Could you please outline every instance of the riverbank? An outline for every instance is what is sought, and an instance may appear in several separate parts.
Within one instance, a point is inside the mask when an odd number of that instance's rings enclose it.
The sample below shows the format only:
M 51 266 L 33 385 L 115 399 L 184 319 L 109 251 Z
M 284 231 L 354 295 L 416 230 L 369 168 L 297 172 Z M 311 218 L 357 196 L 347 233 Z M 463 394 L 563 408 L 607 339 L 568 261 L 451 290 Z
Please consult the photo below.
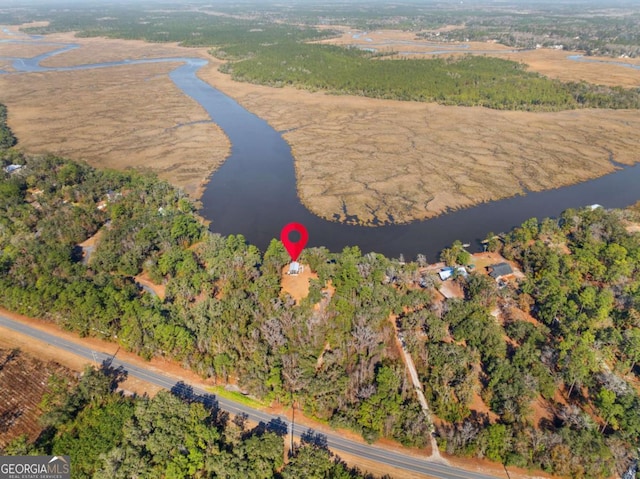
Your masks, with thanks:
M 48 59 L 42 64 L 50 67 L 128 59 L 186 56 L 205 58 L 210 62 L 197 75 L 282 132 L 295 157 L 296 189 L 303 204 L 316 215 L 328 220 L 370 225 L 424 220 L 449 211 L 533 191 L 542 191 L 592 179 L 615 170 L 610 160 L 630 165 L 638 160 L 640 117 L 636 111 L 578 110 L 555 113 L 512 112 L 330 95 L 287 88 L 279 89 L 235 82 L 217 70 L 221 63 L 201 49 L 182 48 L 175 45 L 94 38 L 76 38 L 70 33 L 47 36 L 47 42 L 78 43 L 82 47 Z M 18 83 L 9 75 L 0 76 L 0 86 L 9 109 L 9 124 L 20 140 L 20 148 L 29 152 L 52 152 L 103 167 L 149 169 L 183 189 L 194 199 L 200 198 L 210 176 L 230 154 L 230 141 L 198 104 L 185 97 L 167 76 L 174 64 L 158 63 L 69 72 L 44 72 L 21 75 Z M 565 61 L 585 72 L 603 65 Z M 10 55 L 12 46 L 27 48 L 22 44 L 2 43 L 0 55 Z M 630 75 L 640 76 L 640 71 L 628 69 Z
M 198 75 L 280 130 L 291 147 L 295 162 L 298 194 L 305 207 L 324 219 L 344 221 L 355 216 L 359 224 L 370 225 L 377 221 L 402 223 L 434 217 L 444 212 L 521 194 L 575 184 L 613 172 L 615 168 L 610 159 L 630 166 L 639 160 L 640 139 L 635 133 L 640 126 L 638 111 L 624 110 L 575 110 L 553 113 L 516 112 L 331 95 L 286 88 L 279 89 L 235 82 L 215 69 L 205 69 Z
M 150 170 L 182 189 L 193 199 L 199 199 L 210 176 L 228 156 L 231 146 L 226 136 L 212 121 L 201 106 L 185 96 L 167 75 L 180 63 L 154 63 L 129 65 L 93 70 L 20 74 L 18 82 L 13 75 L 0 75 L 0 101 L 8 105 L 10 126 L 19 139 L 18 148 L 29 153 L 51 153 L 83 161 L 101 168 Z M 46 36 L 45 42 L 59 45 L 43 45 L 36 43 L 0 43 L 0 56 L 34 56 L 61 48 L 61 44 L 78 43 L 81 47 L 44 60 L 43 66 L 52 67 L 92 64 L 111 61 L 189 56 L 207 58 L 206 50 L 181 48 L 171 44 L 151 44 L 140 41 L 75 38 L 71 33 Z M 5 33 L 4 39 L 17 40 L 18 34 L 9 37 Z

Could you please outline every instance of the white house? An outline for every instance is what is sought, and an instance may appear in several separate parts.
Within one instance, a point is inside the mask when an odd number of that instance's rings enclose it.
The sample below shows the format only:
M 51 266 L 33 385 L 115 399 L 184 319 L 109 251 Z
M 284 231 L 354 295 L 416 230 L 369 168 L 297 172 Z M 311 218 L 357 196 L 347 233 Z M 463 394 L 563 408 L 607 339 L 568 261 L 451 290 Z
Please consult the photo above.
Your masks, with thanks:
M 303 271 L 303 268 L 298 261 L 294 261 L 290 263 L 290 265 L 288 273 L 290 275 L 297 275 Z

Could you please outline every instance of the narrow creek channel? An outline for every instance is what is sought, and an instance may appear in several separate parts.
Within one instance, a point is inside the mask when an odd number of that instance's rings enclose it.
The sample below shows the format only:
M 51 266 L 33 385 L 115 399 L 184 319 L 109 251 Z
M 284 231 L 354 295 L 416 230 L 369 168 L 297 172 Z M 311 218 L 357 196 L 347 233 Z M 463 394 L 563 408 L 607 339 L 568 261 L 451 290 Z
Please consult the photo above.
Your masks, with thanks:
M 51 52 L 31 58 L 10 57 L 15 72 L 0 71 L 0 74 L 15 75 L 34 72 L 79 70 L 145 63 L 182 61 L 181 66 L 170 72 L 170 78 L 183 92 L 203 106 L 213 121 L 220 126 L 232 143 L 231 154 L 210 179 L 203 196 L 201 214 L 211 222 L 211 230 L 225 235 L 242 233 L 249 242 L 264 250 L 273 238 L 278 238 L 282 226 L 293 221 L 303 223 L 309 231 L 309 246 L 325 246 L 335 252 L 347 246 L 359 246 L 363 252 L 375 251 L 394 258 L 402 254 L 408 259 L 414 259 L 418 253 L 426 254 L 428 261 L 435 261 L 440 251 L 456 240 L 471 244 L 470 251 L 481 250 L 481 241 L 490 232 L 505 232 L 532 217 L 540 218 L 557 216 L 566 208 L 581 207 L 596 203 L 608 208 L 628 206 L 640 199 L 640 165 L 621 167 L 611 174 L 579 184 L 486 203 L 465 209 L 449 212 L 432 219 L 405 224 L 374 227 L 357 226 L 327 221 L 313 214 L 302 205 L 297 195 L 294 162 L 290 148 L 280 133 L 263 120 L 245 109 L 232 99 L 197 77 L 197 71 L 208 63 L 204 59 L 180 57 L 134 60 L 51 68 L 41 66 L 42 60 L 78 47 L 74 44 L 48 44 L 60 47 Z M 27 41 L 46 42 L 38 37 Z M 582 61 L 578 57 L 567 60 Z

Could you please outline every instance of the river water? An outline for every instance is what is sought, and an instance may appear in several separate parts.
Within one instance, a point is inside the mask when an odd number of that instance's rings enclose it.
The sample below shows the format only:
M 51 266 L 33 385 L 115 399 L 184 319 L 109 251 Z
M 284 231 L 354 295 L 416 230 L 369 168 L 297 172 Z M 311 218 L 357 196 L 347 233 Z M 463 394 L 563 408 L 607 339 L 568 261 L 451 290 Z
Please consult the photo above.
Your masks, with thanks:
M 581 184 L 495 201 L 448 213 L 432 219 L 407 224 L 376 227 L 357 226 L 327 221 L 314 215 L 301 204 L 297 195 L 294 162 L 289 146 L 280 134 L 265 121 L 246 110 L 233 100 L 197 77 L 196 72 L 208 62 L 199 58 L 172 58 L 133 60 L 53 68 L 40 66 L 42 60 L 77 47 L 73 44 L 54 44 L 57 50 L 32 58 L 10 58 L 16 72 L 0 72 L 9 75 L 45 71 L 67 71 L 154 62 L 183 62 L 169 74 L 176 85 L 205 108 L 212 120 L 222 128 L 232 143 L 231 154 L 210 180 L 203 195 L 201 214 L 211 221 L 211 230 L 223 234 L 242 234 L 251 243 L 264 250 L 272 238 L 279 238 L 280 229 L 289 222 L 298 222 L 305 225 L 309 233 L 309 246 L 325 246 L 333 251 L 339 251 L 346 246 L 359 246 L 363 252 L 375 251 L 395 258 L 401 254 L 411 260 L 419 253 L 426 254 L 428 261 L 435 261 L 440 251 L 457 239 L 469 244 L 471 251 L 481 250 L 481 241 L 490 232 L 504 232 L 532 217 L 540 218 L 559 215 L 565 209 L 598 203 L 608 208 L 628 206 L 640 199 L 640 164 L 630 167 L 622 167 L 616 172 Z

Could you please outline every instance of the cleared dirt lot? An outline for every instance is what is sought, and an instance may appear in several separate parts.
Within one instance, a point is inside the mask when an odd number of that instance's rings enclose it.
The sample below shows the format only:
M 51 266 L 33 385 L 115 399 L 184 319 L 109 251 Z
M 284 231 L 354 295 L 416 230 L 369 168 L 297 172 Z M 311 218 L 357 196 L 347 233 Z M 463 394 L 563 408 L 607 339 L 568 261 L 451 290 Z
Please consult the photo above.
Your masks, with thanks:
M 45 394 L 50 392 L 49 379 L 53 376 L 73 380 L 75 376 L 72 371 L 53 361 L 42 361 L 10 346 L 8 347 L 0 340 L 0 394 L 0 448 L 5 446 L 14 439 L 22 435 L 27 435 L 30 441 L 36 440 L 43 428 L 38 419 L 42 413 L 39 406 Z
M 48 36 L 49 41 L 75 41 L 83 47 L 45 61 L 48 67 L 122 59 L 176 56 L 203 56 L 212 61 L 198 75 L 280 130 L 293 149 L 300 198 L 312 212 L 328 219 L 356 215 L 363 224 L 370 224 L 376 217 L 384 221 L 404 222 L 431 217 L 445 211 L 518 194 L 562 186 L 600 176 L 615 170 L 609 159 L 630 165 L 638 161 L 640 116 L 637 111 L 581 110 L 552 113 L 505 112 L 479 108 L 454 107 L 313 93 L 292 88 L 278 89 L 236 82 L 216 70 L 220 63 L 201 49 L 184 49 L 174 45 L 100 39 L 74 39 L 71 34 Z M 150 168 L 197 198 L 204 181 L 229 153 L 229 142 L 218 127 L 208 122 L 204 110 L 181 93 L 168 78 L 169 64 L 125 66 L 98 70 L 0 76 L 0 100 L 9 106 L 9 122 L 25 151 L 52 151 L 100 166 Z M 529 63 L 575 80 L 591 75 L 624 84 L 640 84 L 640 70 L 571 61 L 559 57 L 567 52 L 539 50 L 527 53 Z M 494 44 L 481 44 L 483 49 L 505 48 Z

